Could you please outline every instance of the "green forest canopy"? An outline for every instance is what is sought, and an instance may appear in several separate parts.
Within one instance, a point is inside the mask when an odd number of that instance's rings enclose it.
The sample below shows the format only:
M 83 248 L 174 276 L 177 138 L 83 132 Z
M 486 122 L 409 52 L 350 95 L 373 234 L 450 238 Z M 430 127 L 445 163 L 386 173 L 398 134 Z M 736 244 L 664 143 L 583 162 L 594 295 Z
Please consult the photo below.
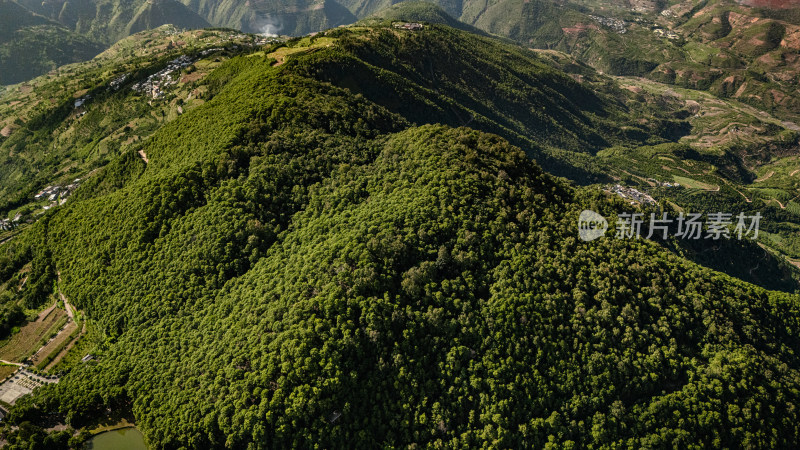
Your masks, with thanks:
M 611 215 L 620 207 L 595 191 L 574 187 L 546 173 L 521 150 L 495 134 L 442 124 L 415 125 L 403 111 L 312 76 L 316 69 L 302 61 L 327 61 L 331 54 L 317 52 L 276 67 L 267 58 L 234 58 L 212 74 L 213 99 L 164 126 L 141 145 L 151 161 L 146 165 L 131 149 L 99 172 L 71 201 L 1 248 L 0 273 L 5 280 L 29 260 L 38 268 L 32 281 L 45 285 L 60 271 L 63 292 L 105 332 L 107 339 L 94 362 L 78 366 L 58 383 L 20 400 L 8 419 L 11 423 L 63 421 L 76 428 L 93 425 L 110 410 L 131 410 L 150 445 L 156 448 L 241 448 L 427 446 L 479 447 L 716 446 L 787 447 L 798 442 L 798 297 L 765 290 L 692 264 L 652 243 L 602 239 L 589 243 L 577 240 L 577 214 L 586 207 Z M 10 435 L 12 444 L 24 439 L 21 431 Z M 559 145 L 533 136 L 544 147 Z M 545 103 L 546 94 L 529 94 Z

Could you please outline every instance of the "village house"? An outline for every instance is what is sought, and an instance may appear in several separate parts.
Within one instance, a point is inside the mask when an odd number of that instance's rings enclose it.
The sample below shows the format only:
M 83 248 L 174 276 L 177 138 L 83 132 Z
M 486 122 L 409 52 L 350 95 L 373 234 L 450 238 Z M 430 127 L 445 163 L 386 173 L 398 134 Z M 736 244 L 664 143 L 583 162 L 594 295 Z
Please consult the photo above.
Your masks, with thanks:
M 416 31 L 421 30 L 425 27 L 422 24 L 418 23 L 395 23 L 394 26 L 395 28 L 408 30 L 411 31 Z

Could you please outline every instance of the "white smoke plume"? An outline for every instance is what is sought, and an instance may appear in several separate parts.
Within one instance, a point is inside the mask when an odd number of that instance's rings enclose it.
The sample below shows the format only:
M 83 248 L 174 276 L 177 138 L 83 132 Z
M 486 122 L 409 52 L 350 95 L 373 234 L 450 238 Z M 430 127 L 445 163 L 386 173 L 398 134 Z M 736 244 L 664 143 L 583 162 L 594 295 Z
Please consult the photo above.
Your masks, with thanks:
M 267 15 L 266 17 L 258 21 L 255 28 L 259 30 L 259 34 L 270 37 L 277 37 L 283 29 L 283 25 L 281 20 L 277 17 Z

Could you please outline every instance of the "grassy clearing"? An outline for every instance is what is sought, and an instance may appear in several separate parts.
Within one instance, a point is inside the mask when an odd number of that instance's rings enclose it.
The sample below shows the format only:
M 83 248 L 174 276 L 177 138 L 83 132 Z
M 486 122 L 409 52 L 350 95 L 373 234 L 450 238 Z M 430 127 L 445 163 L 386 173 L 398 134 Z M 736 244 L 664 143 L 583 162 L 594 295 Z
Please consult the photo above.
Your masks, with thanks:
M 135 424 L 131 422 L 124 418 L 122 418 L 119 422 L 112 424 L 102 425 L 90 430 L 90 433 L 93 435 L 99 434 L 104 432 L 117 430 L 127 428 L 135 427 Z
M 676 175 L 673 176 L 674 181 L 680 184 L 685 187 L 711 191 L 719 189 L 719 186 L 713 185 L 689 178 Z
M 18 368 L 18 366 L 14 365 L 4 364 L 0 364 L 0 381 L 4 380 L 13 374 Z
M 292 46 L 288 46 L 282 47 L 267 55 L 268 57 L 273 58 L 278 61 L 277 65 L 283 64 L 289 56 L 296 54 L 312 51 L 316 49 L 331 46 L 337 39 L 326 37 L 321 37 L 319 38 L 315 38 L 312 43 L 311 38 L 305 38 Z
M 684 46 L 684 50 L 687 51 L 689 58 L 694 62 L 702 64 L 710 64 L 712 58 L 719 53 L 719 49 L 709 45 L 691 41 Z

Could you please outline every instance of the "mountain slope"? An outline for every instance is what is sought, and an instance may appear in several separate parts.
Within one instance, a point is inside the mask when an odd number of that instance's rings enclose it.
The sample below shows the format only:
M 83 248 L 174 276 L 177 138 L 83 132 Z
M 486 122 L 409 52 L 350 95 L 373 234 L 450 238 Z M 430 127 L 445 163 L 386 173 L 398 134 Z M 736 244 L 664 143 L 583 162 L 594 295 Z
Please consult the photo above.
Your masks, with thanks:
M 798 19 L 790 11 L 750 7 L 733 1 L 719 0 L 698 3 L 684 2 L 665 4 L 654 2 L 599 2 L 584 0 L 561 2 L 549 0 L 504 0 L 493 2 L 470 0 L 461 2 L 435 1 L 423 6 L 422 2 L 404 2 L 394 6 L 389 2 L 365 0 L 343 0 L 343 5 L 361 17 L 373 14 L 391 16 L 398 8 L 410 15 L 416 9 L 417 20 L 441 24 L 447 14 L 463 22 L 490 33 L 512 39 L 526 46 L 563 51 L 604 72 L 616 75 L 647 76 L 658 81 L 711 91 L 718 95 L 745 99 L 750 104 L 770 111 L 778 110 L 787 118 L 796 118 L 796 96 L 791 89 L 791 81 L 797 70 Z
M 101 45 L 83 36 L 73 33 L 58 23 L 37 15 L 11 0 L 1 0 L 0 5 L 0 85 L 14 84 L 26 80 L 62 65 L 90 59 L 102 50 Z
M 485 34 L 482 30 L 459 21 L 455 19 L 444 10 L 432 3 L 421 1 L 412 0 L 401 2 L 382 9 L 362 21 L 368 24 L 377 21 L 393 21 L 422 22 L 443 25 L 477 34 Z
M 41 25 L 22 28 L 14 33 L 9 40 L 0 44 L 0 85 L 9 85 L 24 81 L 66 64 L 89 60 L 103 50 L 103 45 L 71 32 L 60 26 Z
M 0 3 L 0 40 L 8 40 L 13 34 L 18 29 L 30 26 L 39 25 L 53 25 L 54 23 L 41 16 L 35 14 L 12 0 L 2 0 Z
M 193 89 L 202 89 L 204 102 L 160 126 L 149 138 L 127 148 L 77 190 L 73 198 L 0 247 L 0 276 L 8 283 L 28 264 L 37 268 L 29 282 L 43 287 L 54 285 L 91 318 L 96 331 L 91 363 L 74 362 L 60 381 L 19 400 L 7 418 L 11 424 L 34 423 L 4 430 L 11 446 L 46 439 L 35 427 L 60 423 L 87 430 L 113 413 L 130 414 L 153 448 L 233 448 L 447 446 L 543 447 L 548 446 L 725 446 L 786 447 L 798 442 L 800 297 L 767 291 L 695 265 L 652 243 L 604 238 L 588 243 L 577 240 L 577 215 L 587 207 L 611 217 L 623 207 L 593 189 L 573 187 L 547 174 L 520 149 L 497 135 L 439 124 L 415 125 L 405 107 L 347 80 L 356 74 L 378 76 L 385 89 L 414 92 L 426 86 L 408 105 L 446 112 L 446 93 L 466 101 L 482 93 L 464 91 L 448 77 L 498 70 L 509 78 L 503 86 L 526 94 L 519 101 L 546 107 L 534 119 L 545 125 L 557 118 L 587 124 L 625 111 L 599 94 L 584 109 L 568 99 L 588 96 L 590 89 L 540 62 L 519 71 L 514 60 L 524 57 L 499 45 L 495 61 L 455 50 L 476 42 L 454 30 L 430 27 L 417 34 L 390 29 L 346 30 L 234 57 L 213 68 Z M 410 58 L 417 47 L 440 49 L 451 70 Z M 543 127 L 526 139 L 546 147 L 562 142 Z M 488 109 L 477 124 L 502 130 L 503 114 Z M 561 110 L 548 103 L 554 94 L 565 98 Z M 404 73 L 413 84 L 403 85 L 396 73 Z M 571 139 L 589 139 L 580 128 Z M 400 49 L 395 61 L 386 49 Z
M 725 207 L 748 212 L 758 205 L 736 201 L 742 196 L 735 185 L 722 184 L 728 175 L 741 183 L 750 172 L 732 153 L 700 152 L 674 141 L 715 137 L 720 129 L 706 126 L 699 113 L 687 121 L 688 105 L 675 96 L 635 93 L 631 86 L 621 85 L 555 52 L 536 52 L 440 26 L 429 25 L 415 33 L 383 25 L 370 30 L 359 26 L 286 42 L 251 56 L 267 60 L 297 75 L 341 87 L 389 110 L 409 123 L 466 126 L 500 135 L 517 145 L 549 171 L 583 184 L 621 180 L 632 184 L 655 176 L 648 189 L 664 205 L 687 205 L 704 211 L 708 194 L 725 195 Z M 123 153 L 141 146 L 141 141 L 188 109 L 201 104 L 232 76 L 221 70 L 208 85 L 204 78 L 221 57 L 218 52 L 174 73 L 154 91 L 132 92 L 130 88 L 167 63 L 136 63 L 127 71 L 116 68 L 113 76 L 101 69 L 103 81 L 52 81 L 61 94 L 61 108 L 2 123 L 5 136 L 0 146 L 10 156 L 2 166 L 6 184 L 0 187 L 0 209 L 9 220 L 22 213 L 21 225 L 43 213 L 49 203 L 33 195 L 48 186 L 66 186 Z M 795 271 L 783 260 L 752 243 L 722 248 L 713 243 L 690 249 L 675 249 L 706 265 L 767 288 L 791 292 L 798 288 Z M 155 53 L 162 48 L 180 55 L 182 43 L 191 52 L 246 37 L 228 31 L 174 34 L 174 29 L 160 33 L 146 33 L 121 43 L 97 59 L 104 67 L 113 67 L 118 58 L 146 58 L 150 53 L 136 53 L 142 42 Z M 658 189 L 655 180 L 672 181 L 677 172 L 679 183 L 696 183 L 683 174 L 708 184 L 721 183 L 721 189 L 706 193 L 691 189 Z M 770 214 L 763 231 L 788 236 L 792 218 Z M 47 95 L 10 96 L 8 111 L 26 111 Z M 776 145 L 772 131 L 753 141 L 752 145 Z M 76 109 L 72 104 L 88 92 L 94 99 Z M 110 89 L 114 78 L 124 78 L 125 90 Z M 727 112 L 743 122 L 746 110 L 734 109 Z M 764 129 L 781 130 L 772 123 L 761 123 Z M 756 113 L 748 112 L 754 125 L 761 120 Z
M 310 71 L 300 67 L 301 72 L 361 94 L 416 123 L 445 123 L 452 126 L 468 126 L 485 131 L 501 134 L 527 151 L 550 171 L 575 179 L 586 177 L 603 178 L 593 167 L 590 156 L 600 149 L 613 145 L 641 145 L 644 141 L 661 142 L 681 136 L 685 123 L 666 113 L 653 110 L 640 111 L 647 118 L 635 119 L 628 106 L 618 101 L 629 94 L 599 81 L 589 87 L 550 67 L 531 52 L 512 45 L 439 26 L 432 25 L 419 32 L 391 32 L 383 28 L 364 37 L 341 29 L 341 50 L 319 49 L 308 57 L 315 62 Z M 587 82 L 593 79 L 590 71 L 585 73 Z M 289 59 L 288 67 L 293 68 L 293 61 Z
M 188 7 L 197 12 L 214 25 L 231 27 L 248 32 L 290 35 L 301 35 L 355 22 L 357 19 L 346 9 L 333 0 L 293 0 L 289 1 L 263 0 L 248 2 L 240 2 L 220 0 L 182 0 Z
M 763 100 L 765 96 L 774 97 L 763 83 L 764 72 L 755 77 L 744 72 L 728 73 L 746 61 L 775 68 L 786 65 L 796 70 L 793 58 L 786 59 L 795 49 L 796 19 L 792 9 L 777 11 L 764 8 L 754 8 L 728 0 L 716 0 L 701 3 L 618 2 L 531 0 L 504 0 L 489 2 L 484 0 L 405 2 L 396 5 L 393 0 L 260 0 L 241 2 L 230 0 L 181 0 L 182 8 L 174 1 L 79 0 L 66 2 L 62 0 L 18 0 L 28 9 L 60 23 L 72 31 L 108 45 L 134 32 L 168 23 L 189 28 L 205 26 L 229 27 L 255 33 L 301 35 L 355 22 L 376 15 L 391 19 L 400 11 L 421 21 L 446 24 L 458 28 L 471 26 L 489 33 L 509 38 L 527 46 L 568 52 L 601 71 L 617 75 L 650 76 L 658 80 L 706 89 L 713 83 L 715 92 L 729 96 L 743 84 L 751 88 L 749 98 L 770 107 L 793 96 L 786 86 L 779 86 L 780 97 Z M 739 36 L 730 33 L 729 14 L 742 18 L 735 28 L 751 30 Z M 717 54 L 712 59 L 709 46 L 717 48 Z M 782 108 L 791 112 L 791 104 L 783 104 Z M 754 44 L 753 38 L 768 45 Z M 784 33 L 789 37 L 779 44 Z
M 141 31 L 153 29 L 165 24 L 170 24 L 180 28 L 194 29 L 195 28 L 205 28 L 211 25 L 194 12 L 185 8 L 182 4 L 175 0 L 148 0 L 140 9 L 128 25 L 125 31 L 128 35 L 134 34 Z
M 164 26 L 156 30 L 141 33 L 119 42 L 88 63 L 62 67 L 48 75 L 9 89 L 0 96 L 0 194 L 0 208 L 3 218 L 21 213 L 25 216 L 43 213 L 42 208 L 50 204 L 34 194 L 49 186 L 64 186 L 104 165 L 178 115 L 178 110 L 188 110 L 203 101 L 201 92 L 193 92 L 197 83 L 211 70 L 232 54 L 254 45 L 254 37 L 228 31 L 181 32 L 173 27 Z M 141 86 L 138 91 L 133 89 L 134 84 L 145 82 L 149 76 L 167 68 L 168 62 L 184 55 L 201 66 L 174 67 L 153 85 L 170 85 L 172 95 L 182 94 L 181 98 L 155 105 L 147 104 L 154 96 Z M 198 53 L 211 50 L 203 59 Z
M 505 136 L 551 170 L 586 182 L 604 176 L 593 166 L 591 155 L 611 145 L 638 145 L 669 140 L 685 123 L 671 117 L 670 112 L 639 111 L 640 118 L 617 99 L 629 95 L 598 79 L 595 85 L 582 84 L 551 67 L 533 53 L 517 47 L 443 27 L 431 27 L 418 33 L 397 33 L 382 27 L 366 32 L 344 29 L 290 43 L 268 56 L 284 58 L 283 53 L 296 52 L 284 63 L 287 69 L 356 92 L 415 123 L 444 123 L 455 127 L 464 125 Z M 71 156 L 43 167 L 47 149 L 55 148 L 61 154 L 82 154 L 78 160 L 94 160 L 109 149 L 131 146 L 131 139 L 145 136 L 125 127 L 133 118 L 127 114 L 144 114 L 150 107 L 130 98 L 130 88 L 119 92 L 109 89 L 110 81 L 127 74 L 126 84 L 150 75 L 141 68 L 124 70 L 118 59 L 143 58 L 145 65 L 154 68 L 166 63 L 166 56 L 156 64 L 135 52 L 143 42 L 154 49 L 190 52 L 215 45 L 227 32 L 184 33 L 173 38 L 171 29 L 149 33 L 121 42 L 97 60 L 116 75 L 103 74 L 101 79 L 92 80 L 91 75 L 83 75 L 84 85 L 56 92 L 59 109 L 32 112 L 29 118 L 19 112 L 44 97 L 54 86 L 37 86 L 42 95 L 10 97 L 6 105 L 25 100 L 25 104 L 6 109 L 9 119 L 2 123 L 7 135 L 0 137 L 0 147 L 9 155 L 3 169 L 6 180 L 21 180 L 0 189 L 0 209 L 5 213 L 32 195 L 31 190 L 53 185 L 55 175 L 77 161 Z M 184 99 L 170 96 L 172 104 L 164 114 L 171 116 Z M 577 67 L 586 82 L 596 79 L 589 69 Z M 96 98 L 76 109 L 74 103 L 87 94 Z M 11 120 L 11 112 L 16 110 L 20 123 Z M 119 109 L 119 103 L 130 103 L 129 107 Z M 123 142 L 117 145 L 115 135 Z

